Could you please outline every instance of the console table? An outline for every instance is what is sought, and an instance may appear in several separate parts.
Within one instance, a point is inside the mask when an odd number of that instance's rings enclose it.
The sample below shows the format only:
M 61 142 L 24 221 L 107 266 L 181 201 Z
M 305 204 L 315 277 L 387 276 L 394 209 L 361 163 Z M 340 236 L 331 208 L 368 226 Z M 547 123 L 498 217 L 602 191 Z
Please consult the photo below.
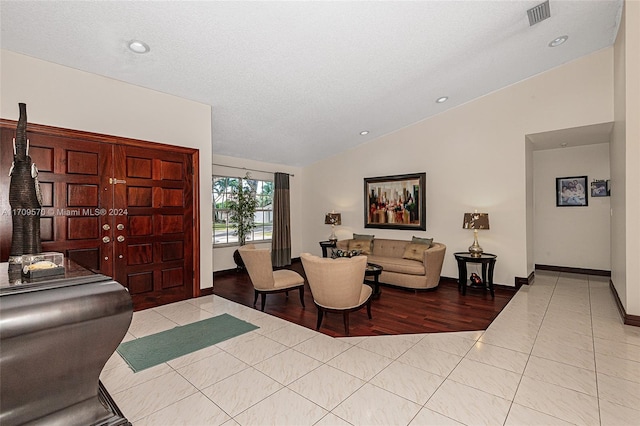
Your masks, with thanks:
M 458 252 L 453 254 L 457 261 L 459 274 L 458 281 L 458 288 L 462 291 L 462 295 L 466 295 L 467 283 L 467 263 L 482 263 L 482 279 L 484 286 L 484 288 L 489 290 L 492 298 L 496 297 L 494 294 L 493 277 L 495 264 L 497 256 L 489 253 L 483 253 L 477 257 L 468 252 Z
M 0 425 L 42 424 L 119 426 L 130 424 L 99 381 L 100 372 L 126 333 L 132 318 L 133 308 L 131 297 L 124 287 L 107 276 L 93 273 L 65 259 L 65 273 L 38 281 L 23 280 L 19 265 L 0 264 L 0 344 L 2 349 L 0 353 Z

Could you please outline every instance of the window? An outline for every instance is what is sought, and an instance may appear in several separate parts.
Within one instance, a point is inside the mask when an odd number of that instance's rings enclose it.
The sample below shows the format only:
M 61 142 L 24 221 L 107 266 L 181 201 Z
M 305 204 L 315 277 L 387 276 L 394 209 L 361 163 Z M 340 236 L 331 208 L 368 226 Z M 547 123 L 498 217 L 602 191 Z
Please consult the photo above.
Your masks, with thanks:
M 255 227 L 247 238 L 247 242 L 268 241 L 272 239 L 273 217 L 273 181 L 269 181 L 223 176 L 213 176 L 212 200 L 213 204 L 213 245 L 238 244 L 238 237 L 230 218 L 229 206 L 228 202 L 232 199 L 233 189 L 241 185 L 256 192 L 257 208 L 254 215 Z

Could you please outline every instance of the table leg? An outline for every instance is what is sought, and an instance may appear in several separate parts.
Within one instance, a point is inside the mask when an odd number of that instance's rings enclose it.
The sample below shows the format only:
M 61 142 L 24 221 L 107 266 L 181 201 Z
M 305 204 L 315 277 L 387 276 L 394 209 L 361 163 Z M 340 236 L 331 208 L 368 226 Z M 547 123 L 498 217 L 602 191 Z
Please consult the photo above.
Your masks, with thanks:
M 458 285 L 459 290 L 462 290 L 462 294 L 466 296 L 466 277 L 467 273 L 466 262 L 463 260 L 458 260 L 458 270 L 459 274 Z
M 495 297 L 494 293 L 493 278 L 494 273 L 495 259 L 492 259 L 489 264 L 488 279 L 488 283 L 490 291 L 491 297 L 493 298 Z

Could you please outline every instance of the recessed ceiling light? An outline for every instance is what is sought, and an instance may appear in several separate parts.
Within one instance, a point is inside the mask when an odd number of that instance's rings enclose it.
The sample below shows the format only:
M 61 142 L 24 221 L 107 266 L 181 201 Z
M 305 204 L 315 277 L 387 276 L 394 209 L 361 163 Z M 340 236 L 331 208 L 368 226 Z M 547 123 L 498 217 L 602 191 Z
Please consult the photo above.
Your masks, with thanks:
M 556 47 L 562 44 L 567 41 L 568 37 L 569 36 L 564 35 L 556 38 L 549 43 L 548 46 L 551 47 Z
M 150 47 L 145 43 L 141 41 L 135 40 L 131 41 L 130 41 L 128 45 L 129 49 L 135 53 L 142 54 L 146 53 L 150 51 Z
M 448 99 L 448 97 L 446 96 L 441 96 L 443 97 L 439 97 L 436 101 L 436 103 L 443 103 L 447 101 Z
M 362 136 L 369 134 L 369 131 L 368 130 L 364 130 L 360 132 L 360 135 L 364 135 Z

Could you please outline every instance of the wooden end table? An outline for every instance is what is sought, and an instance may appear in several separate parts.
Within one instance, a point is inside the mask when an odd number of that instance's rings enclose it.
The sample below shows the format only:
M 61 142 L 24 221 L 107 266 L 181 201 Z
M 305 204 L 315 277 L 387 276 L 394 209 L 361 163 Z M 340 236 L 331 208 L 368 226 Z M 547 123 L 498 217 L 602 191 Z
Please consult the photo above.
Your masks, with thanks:
M 459 290 L 462 290 L 462 294 L 466 296 L 467 282 L 467 263 L 482 263 L 482 280 L 485 287 L 484 288 L 489 290 L 492 298 L 496 297 L 494 294 L 493 277 L 495 264 L 497 256 L 489 253 L 483 253 L 477 257 L 472 256 L 469 252 L 458 252 L 453 254 L 457 261 L 459 274 L 458 281 L 458 286 Z
M 328 254 L 327 249 L 330 248 L 336 248 L 336 240 L 329 240 L 325 241 L 320 241 L 319 243 L 322 249 L 322 254 L 324 258 L 328 258 Z

